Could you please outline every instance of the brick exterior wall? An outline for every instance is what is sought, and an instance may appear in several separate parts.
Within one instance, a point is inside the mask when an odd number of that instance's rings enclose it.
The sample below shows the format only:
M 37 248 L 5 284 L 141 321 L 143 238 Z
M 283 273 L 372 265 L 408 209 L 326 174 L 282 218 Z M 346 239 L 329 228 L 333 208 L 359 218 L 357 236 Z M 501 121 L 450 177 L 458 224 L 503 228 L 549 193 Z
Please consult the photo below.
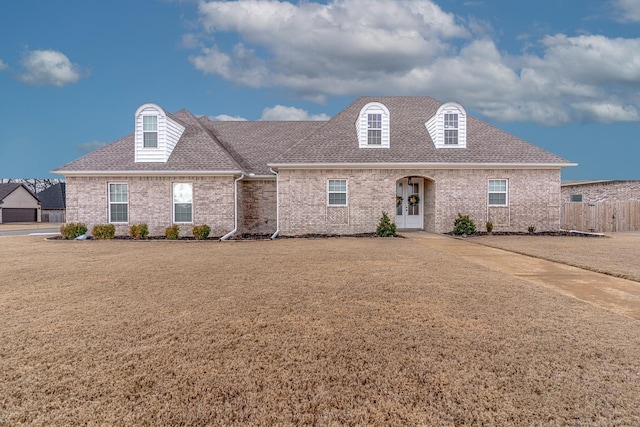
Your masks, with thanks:
M 494 231 L 526 231 L 528 226 L 533 225 L 539 231 L 560 229 L 560 170 L 526 170 L 520 169 L 470 170 L 380 170 L 372 169 L 332 170 L 284 170 L 279 171 L 280 189 L 280 231 L 281 235 L 326 234 L 355 234 L 375 231 L 382 212 L 388 212 L 395 219 L 395 203 L 396 181 L 407 176 L 423 177 L 425 181 L 423 200 L 424 229 L 431 232 L 442 233 L 451 231 L 458 213 L 467 214 L 474 220 L 479 230 L 483 230 L 487 220 L 494 221 Z M 327 179 L 348 179 L 348 206 L 341 208 L 327 207 Z M 508 179 L 508 207 L 488 207 L 488 179 Z
M 594 203 L 606 201 L 611 202 L 621 201 L 640 200 L 640 181 L 612 181 L 606 182 L 576 185 L 567 184 L 562 186 L 562 202 L 570 202 L 571 195 L 582 195 L 582 201 L 588 203 Z
M 173 224 L 172 182 L 193 183 L 193 224 L 180 224 L 180 235 L 191 236 L 193 225 L 207 224 L 212 228 L 211 236 L 221 236 L 234 229 L 234 199 L 233 176 L 216 177 L 184 176 L 160 177 L 67 177 L 66 184 L 67 222 L 84 222 L 90 231 L 94 225 L 109 223 L 108 210 L 108 183 L 127 183 L 129 194 L 129 224 L 116 224 L 116 235 L 128 235 L 130 225 L 144 223 L 148 224 L 150 235 L 164 235 L 165 229 Z
M 239 182 L 239 233 L 256 234 L 273 234 L 276 230 L 277 226 L 276 215 L 277 208 L 276 203 L 276 182 L 275 176 L 273 180 L 251 180 Z

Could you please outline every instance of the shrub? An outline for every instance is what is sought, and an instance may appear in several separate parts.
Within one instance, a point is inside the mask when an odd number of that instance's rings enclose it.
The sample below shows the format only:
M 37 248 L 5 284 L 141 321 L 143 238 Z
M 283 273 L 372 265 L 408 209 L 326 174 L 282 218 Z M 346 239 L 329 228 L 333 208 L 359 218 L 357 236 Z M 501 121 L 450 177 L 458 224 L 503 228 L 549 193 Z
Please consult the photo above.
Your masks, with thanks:
M 69 223 L 63 224 L 60 228 L 60 232 L 65 239 L 74 239 L 77 237 L 87 233 L 88 229 L 86 225 L 82 223 Z
M 476 227 L 474 221 L 470 219 L 469 215 L 463 215 L 459 213 L 454 223 L 453 234 L 458 235 L 472 235 L 476 233 Z
M 101 224 L 99 225 L 95 225 L 92 229 L 92 234 L 95 239 L 113 239 L 115 235 L 116 230 L 114 224 Z
M 204 224 L 200 226 L 194 226 L 192 232 L 196 240 L 205 240 L 209 235 L 211 231 L 211 229 L 208 225 Z
M 376 235 L 381 237 L 385 237 L 396 236 L 396 227 L 395 223 L 391 222 L 390 218 L 386 212 L 383 212 L 378 226 L 376 230 Z
M 531 234 L 535 233 L 536 229 L 536 227 L 532 225 L 529 225 L 527 229 L 530 234 Z
M 493 229 L 493 223 L 491 221 L 487 221 L 486 224 L 486 230 L 488 233 L 492 233 Z
M 175 240 L 179 238 L 179 233 L 180 229 L 178 225 L 176 224 L 175 224 L 171 226 L 167 228 L 166 227 L 165 234 L 166 238 L 171 240 Z
M 135 224 L 130 227 L 129 232 L 130 237 L 137 240 L 144 239 L 148 236 L 149 233 L 147 224 L 142 223 L 144 224 Z

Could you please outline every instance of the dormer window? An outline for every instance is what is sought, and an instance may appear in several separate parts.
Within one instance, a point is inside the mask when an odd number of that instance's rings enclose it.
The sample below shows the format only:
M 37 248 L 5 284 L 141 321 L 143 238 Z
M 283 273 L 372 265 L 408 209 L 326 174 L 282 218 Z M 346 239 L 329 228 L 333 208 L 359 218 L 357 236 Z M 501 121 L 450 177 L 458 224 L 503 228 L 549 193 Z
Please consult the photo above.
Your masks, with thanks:
M 444 114 L 444 141 L 445 145 L 458 145 L 458 114 Z
M 158 105 L 149 103 L 145 104 L 138 108 L 135 114 L 135 131 L 134 135 L 135 145 L 135 163 L 141 163 L 145 162 L 154 163 L 162 163 L 167 162 L 180 138 L 185 130 L 185 126 L 175 120 L 169 115 Z
M 435 114 L 425 124 L 426 127 L 436 148 L 466 148 L 466 111 L 460 104 L 453 102 L 449 102 L 442 105 Z
M 382 145 L 382 114 L 372 113 L 368 113 L 368 145 Z
M 381 103 L 373 102 L 365 105 L 360 112 L 356 124 L 356 129 L 358 140 L 359 148 L 388 148 L 390 145 L 390 117 L 389 110 Z
M 157 120 L 157 116 L 143 116 L 143 147 L 148 148 L 157 148 L 158 144 Z

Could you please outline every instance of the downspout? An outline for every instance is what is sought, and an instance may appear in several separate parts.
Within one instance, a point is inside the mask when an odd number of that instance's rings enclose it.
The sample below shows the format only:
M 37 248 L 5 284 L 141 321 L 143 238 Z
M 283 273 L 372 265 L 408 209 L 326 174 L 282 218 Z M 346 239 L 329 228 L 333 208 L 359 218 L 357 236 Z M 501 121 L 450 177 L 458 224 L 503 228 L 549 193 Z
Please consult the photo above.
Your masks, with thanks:
M 220 238 L 220 241 L 225 241 L 236 233 L 238 228 L 238 182 L 245 177 L 244 173 L 242 173 L 241 176 L 234 181 L 234 229 L 225 235 Z
M 275 174 L 276 176 L 276 230 L 269 239 L 274 239 L 278 236 L 279 232 L 279 209 L 280 211 L 279 204 L 279 177 L 277 172 L 275 172 L 271 167 L 270 169 L 271 173 Z

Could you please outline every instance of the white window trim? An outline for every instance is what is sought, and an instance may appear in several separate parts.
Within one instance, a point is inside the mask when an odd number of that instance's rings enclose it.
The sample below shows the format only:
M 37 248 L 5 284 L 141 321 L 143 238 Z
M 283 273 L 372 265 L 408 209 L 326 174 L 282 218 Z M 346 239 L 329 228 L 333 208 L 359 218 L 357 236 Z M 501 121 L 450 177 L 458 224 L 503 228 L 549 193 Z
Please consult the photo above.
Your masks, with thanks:
M 159 145 L 159 133 L 158 129 L 159 125 L 159 119 L 158 115 L 152 114 L 143 114 L 142 117 L 142 148 L 145 149 L 158 149 Z M 155 126 L 155 131 L 145 131 L 144 128 L 144 121 L 145 117 L 155 117 L 156 121 Z M 156 135 L 156 145 L 154 146 L 145 146 L 145 134 L 147 134 L 148 133 L 155 133 Z
M 189 182 L 173 182 L 172 185 L 171 199 L 172 207 L 172 224 L 194 224 L 194 198 L 193 196 L 194 192 L 194 188 L 193 183 Z M 176 203 L 174 199 L 175 186 L 178 184 L 187 184 L 191 185 L 191 221 L 175 221 L 176 217 L 175 207 Z
M 129 192 L 130 194 L 129 185 L 127 182 L 108 182 L 107 188 L 108 210 L 108 224 L 128 224 L 130 216 L 129 207 Z M 127 191 L 127 198 L 126 202 L 111 202 L 111 193 L 110 189 L 111 185 L 117 185 L 115 184 L 126 185 Z M 115 221 L 111 221 L 112 216 L 111 215 L 111 210 L 112 204 L 126 204 L 127 210 L 127 222 Z
M 424 124 L 436 148 L 464 149 L 467 145 L 467 126 L 468 116 L 465 109 L 461 104 L 454 102 L 448 102 L 440 106 L 437 112 Z M 445 114 L 457 114 L 457 127 L 453 129 L 445 126 Z M 457 130 L 457 144 L 445 144 L 446 139 L 445 136 L 446 130 Z
M 328 207 L 344 207 L 348 206 L 349 202 L 349 184 L 348 179 L 344 178 L 328 178 L 327 181 L 327 195 L 326 202 Z M 329 185 L 330 181 L 345 181 L 345 192 L 344 190 L 345 198 L 345 204 L 330 204 L 329 199 L 330 201 L 330 194 L 342 194 L 342 191 L 329 191 L 330 186 Z
M 504 207 L 509 206 L 509 179 L 503 178 L 490 178 L 487 182 L 487 205 L 490 207 Z M 505 192 L 504 190 L 505 198 L 505 204 L 490 204 L 490 194 L 502 194 L 502 191 L 490 191 L 490 181 L 505 181 Z

